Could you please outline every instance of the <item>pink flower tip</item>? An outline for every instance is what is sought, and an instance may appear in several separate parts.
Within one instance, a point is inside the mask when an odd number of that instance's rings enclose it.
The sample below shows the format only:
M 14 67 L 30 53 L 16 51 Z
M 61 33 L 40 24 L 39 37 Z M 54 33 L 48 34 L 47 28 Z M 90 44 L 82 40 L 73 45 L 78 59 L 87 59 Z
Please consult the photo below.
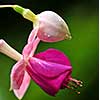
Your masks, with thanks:
M 71 35 L 68 28 L 67 24 L 65 22 L 59 15 L 52 11 L 45 11 L 43 12 L 39 14 L 38 13 L 39 21 L 39 27 L 37 35 L 42 41 L 49 42 L 55 42 L 60 41 L 66 39 L 71 39 Z

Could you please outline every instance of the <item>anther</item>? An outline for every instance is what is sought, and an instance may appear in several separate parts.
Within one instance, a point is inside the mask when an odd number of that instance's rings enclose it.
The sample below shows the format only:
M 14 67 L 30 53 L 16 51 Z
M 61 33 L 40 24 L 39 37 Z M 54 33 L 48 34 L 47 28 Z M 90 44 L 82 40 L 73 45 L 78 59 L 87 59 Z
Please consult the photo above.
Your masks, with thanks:
M 84 85 L 80 84 L 80 88 L 81 87 Z
M 80 92 L 77 92 L 77 94 L 80 94 Z
M 68 85 L 65 85 L 66 88 L 67 86 L 67 88 L 72 90 L 76 92 L 78 94 L 80 94 L 80 91 L 77 91 L 75 88 Z

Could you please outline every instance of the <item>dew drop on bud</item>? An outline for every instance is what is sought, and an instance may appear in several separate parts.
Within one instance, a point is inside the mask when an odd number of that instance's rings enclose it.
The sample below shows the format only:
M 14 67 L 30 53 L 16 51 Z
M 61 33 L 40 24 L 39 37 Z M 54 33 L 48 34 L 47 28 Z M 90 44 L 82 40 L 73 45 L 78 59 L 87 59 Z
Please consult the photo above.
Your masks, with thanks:
M 39 14 L 38 13 L 39 23 L 39 28 L 37 36 L 43 41 L 46 42 L 56 42 L 66 39 L 71 39 L 71 35 L 69 31 L 68 27 L 64 20 L 57 14 L 55 12 L 49 11 L 45 11 L 43 12 Z

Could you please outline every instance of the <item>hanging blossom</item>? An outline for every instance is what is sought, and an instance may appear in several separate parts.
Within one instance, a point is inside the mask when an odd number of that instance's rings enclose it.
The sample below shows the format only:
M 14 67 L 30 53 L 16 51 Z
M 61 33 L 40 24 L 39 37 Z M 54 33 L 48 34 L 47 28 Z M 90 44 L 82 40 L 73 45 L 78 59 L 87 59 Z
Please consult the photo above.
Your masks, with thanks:
M 63 40 L 66 38 L 71 38 L 68 27 L 67 26 L 63 19 L 55 13 L 51 11 L 46 11 L 36 15 L 29 10 L 30 9 L 25 9 L 19 6 L 15 5 L 14 6 L 10 5 L 4 5 L 0 7 L 11 7 L 15 10 L 20 13 L 24 16 L 24 18 L 28 19 L 35 23 L 34 26 L 34 28 L 30 34 L 26 45 L 25 46 L 22 52 L 22 55 L 8 45 L 5 41 L 1 39 L 0 42 L 0 52 L 1 52 L 16 60 L 17 60 L 17 62 L 13 67 L 11 71 L 11 76 L 10 74 L 11 82 L 11 86 L 10 90 L 13 90 L 15 94 L 18 99 L 22 99 L 30 83 L 30 79 L 31 79 L 37 84 L 47 93 L 50 95 L 55 96 L 57 92 L 61 89 L 66 88 L 72 89 L 79 94 L 81 92 L 78 92 L 75 88 L 78 86 L 82 86 L 82 82 L 75 79 L 71 77 L 72 69 L 71 63 L 70 62 L 67 56 L 65 56 L 65 54 L 58 50 L 51 48 L 43 52 L 36 54 L 34 54 L 37 47 L 40 41 L 41 40 L 45 42 L 55 42 Z
M 38 38 L 45 42 L 56 42 L 66 39 L 71 39 L 71 35 L 68 28 L 67 24 L 65 22 L 59 15 L 52 11 L 45 11 L 39 14 L 35 15 L 31 10 L 20 7 L 22 6 L 14 5 L 0 5 L 0 8 L 10 7 L 14 9 L 15 11 L 19 13 L 26 19 L 31 20 L 29 21 L 33 22 L 33 24 L 34 30 L 32 31 L 38 31 L 37 32 L 37 34 L 35 34 L 39 37 Z M 34 36 L 34 34 L 33 34 L 35 32 L 32 32 L 32 34 L 30 35 L 31 37 L 31 39 L 33 38 L 31 35 L 33 35 Z
M 10 74 L 11 82 L 11 86 L 10 90 L 14 89 L 13 90 L 15 94 L 18 99 L 22 99 L 30 83 L 30 76 L 32 80 L 41 87 L 44 91 L 50 95 L 55 96 L 55 95 L 60 89 L 69 88 L 67 89 L 72 89 L 79 94 L 81 93 L 74 89 L 78 87 L 78 86 L 82 86 L 81 84 L 82 82 L 75 79 L 71 77 L 72 67 L 70 62 L 67 56 L 65 56 L 65 54 L 60 51 L 51 48 L 45 51 L 34 55 L 35 49 L 36 49 L 38 44 L 40 40 L 37 38 L 33 41 L 29 43 L 25 46 L 23 50 L 22 55 L 21 55 L 16 51 L 9 46 L 4 40 L 0 40 L 0 51 L 5 54 L 9 56 L 18 61 L 13 67 L 11 71 L 11 76 Z

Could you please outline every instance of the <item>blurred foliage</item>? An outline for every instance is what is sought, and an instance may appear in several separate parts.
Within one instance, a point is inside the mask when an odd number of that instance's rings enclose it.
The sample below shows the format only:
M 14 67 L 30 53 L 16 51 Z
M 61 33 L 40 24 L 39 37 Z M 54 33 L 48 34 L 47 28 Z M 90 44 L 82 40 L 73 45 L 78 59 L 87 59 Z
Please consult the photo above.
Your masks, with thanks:
M 54 48 L 58 49 L 62 51 L 69 57 L 73 67 L 73 71 L 72 76 L 83 81 L 84 85 L 80 90 L 82 94 L 78 95 L 67 89 L 63 90 L 62 90 L 58 93 L 56 97 L 52 97 L 48 95 L 42 90 L 33 82 L 31 82 L 30 86 L 27 93 L 26 94 L 23 99 L 24 100 L 77 100 L 87 100 L 89 99 L 94 100 L 98 100 L 99 91 L 98 87 L 98 64 L 99 66 L 98 57 L 98 6 L 98 0 L 49 0 L 45 1 L 35 0 L 0 0 L 0 5 L 3 4 L 17 4 L 30 9 L 35 13 L 37 14 L 45 10 L 51 10 L 57 13 L 62 17 L 65 19 L 68 24 L 73 37 L 71 41 L 66 40 L 56 43 L 45 43 L 41 42 L 38 47 L 37 52 L 43 51 L 49 48 Z M 7 8 L 3 9 L 0 9 L 0 38 L 2 38 L 18 51 L 21 52 L 24 46 L 25 45 L 29 34 L 32 29 L 32 23 L 23 18 L 22 17 L 22 16 L 13 11 L 11 8 Z M 14 97 L 13 92 L 9 92 L 10 75 L 10 71 L 12 67 L 16 62 L 2 54 L 0 54 L 0 100 L 17 100 L 15 96 Z

